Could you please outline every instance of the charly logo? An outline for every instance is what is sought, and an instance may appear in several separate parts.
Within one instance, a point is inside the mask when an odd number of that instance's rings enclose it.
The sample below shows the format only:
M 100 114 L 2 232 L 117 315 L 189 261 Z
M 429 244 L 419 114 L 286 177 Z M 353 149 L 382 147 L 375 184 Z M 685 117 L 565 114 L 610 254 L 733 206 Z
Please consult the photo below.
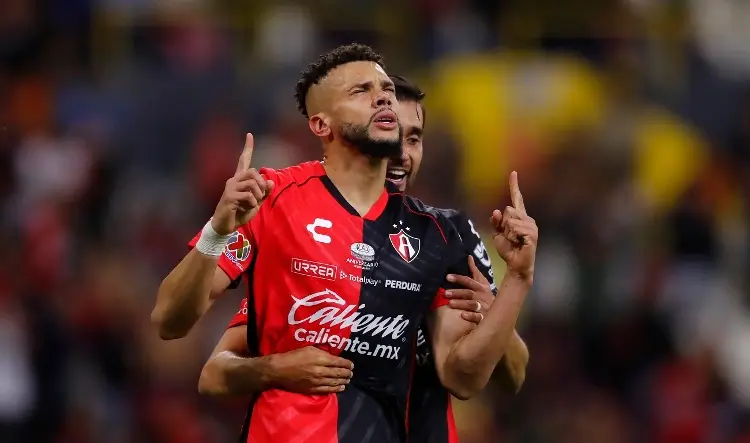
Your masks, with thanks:
M 329 220 L 320 218 L 316 218 L 312 223 L 307 225 L 306 228 L 316 242 L 328 244 L 331 243 L 331 237 L 318 231 L 322 229 L 332 229 L 332 222 Z

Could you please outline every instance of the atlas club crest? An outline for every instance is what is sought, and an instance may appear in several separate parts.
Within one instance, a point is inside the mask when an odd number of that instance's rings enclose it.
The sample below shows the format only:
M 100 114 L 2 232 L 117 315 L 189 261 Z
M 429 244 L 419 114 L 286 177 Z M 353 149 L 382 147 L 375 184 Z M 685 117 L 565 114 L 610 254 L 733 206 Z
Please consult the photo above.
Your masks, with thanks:
M 421 244 L 420 239 L 408 234 L 402 229 L 398 233 L 390 234 L 389 237 L 391 243 L 398 254 L 400 255 L 402 259 L 408 263 L 412 262 L 419 254 Z

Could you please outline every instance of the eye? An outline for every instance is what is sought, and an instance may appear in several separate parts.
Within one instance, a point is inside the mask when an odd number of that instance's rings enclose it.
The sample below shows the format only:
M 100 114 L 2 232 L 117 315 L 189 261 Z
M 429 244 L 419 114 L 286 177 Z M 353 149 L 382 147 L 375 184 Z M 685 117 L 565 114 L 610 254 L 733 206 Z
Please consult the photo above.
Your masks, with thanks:
M 417 145 L 420 141 L 419 137 L 409 137 L 406 142 L 412 145 Z
M 353 90 L 352 91 L 351 93 L 354 95 L 355 94 L 359 94 L 365 92 L 365 90 L 361 88 L 358 88 Z

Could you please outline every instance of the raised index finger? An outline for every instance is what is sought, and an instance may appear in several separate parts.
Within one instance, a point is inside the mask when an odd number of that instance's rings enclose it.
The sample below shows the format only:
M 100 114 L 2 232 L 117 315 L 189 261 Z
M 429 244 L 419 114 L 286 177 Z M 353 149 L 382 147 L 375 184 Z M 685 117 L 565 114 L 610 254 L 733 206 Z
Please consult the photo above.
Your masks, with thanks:
M 252 133 L 246 133 L 246 139 L 245 144 L 241 155 L 238 162 L 236 173 L 239 173 L 250 169 L 254 145 L 254 139 Z
M 513 207 L 522 212 L 525 216 L 526 212 L 522 195 L 519 187 L 518 180 L 518 175 L 516 171 L 513 171 L 510 175 L 509 181 L 510 191 L 512 202 Z

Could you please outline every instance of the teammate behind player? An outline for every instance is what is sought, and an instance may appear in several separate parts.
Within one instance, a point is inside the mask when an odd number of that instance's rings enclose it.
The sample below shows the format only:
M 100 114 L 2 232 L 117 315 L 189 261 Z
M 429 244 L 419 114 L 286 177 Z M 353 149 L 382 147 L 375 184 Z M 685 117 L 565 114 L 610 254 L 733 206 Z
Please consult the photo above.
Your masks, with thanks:
M 352 45 L 330 52 L 309 67 L 298 87 L 298 101 L 313 133 L 323 141 L 326 164 L 312 162 L 278 171 L 269 170 L 262 176 L 249 168 L 252 146 L 251 138 L 214 214 L 194 243 L 195 247 L 161 285 L 153 318 L 169 332 L 185 333 L 208 306 L 218 267 L 225 273 L 219 292 L 246 274 L 250 279 L 251 309 L 248 344 L 258 356 L 284 352 L 311 344 L 351 360 L 358 366 L 349 389 L 335 396 L 305 397 L 279 390 L 265 391 L 253 402 L 248 441 L 361 441 L 369 436 L 376 441 L 402 441 L 409 376 L 409 340 L 416 337 L 417 327 L 432 303 L 433 310 L 428 317 L 437 371 L 443 384 L 460 397 L 467 397 L 483 387 L 504 351 L 497 343 L 507 343 L 532 279 L 537 233 L 535 223 L 526 215 L 515 174 L 511 175 L 513 207 L 493 213 L 494 245 L 508 264 L 500 296 L 474 331 L 445 304 L 444 291 L 452 286 L 444 280 L 446 273 L 466 274 L 466 258 L 457 232 L 444 215 L 412 198 L 383 190 L 388 157 L 401 145 L 398 123 L 390 107 L 395 103 L 392 83 L 384 72 L 380 58 L 367 47 Z
M 420 330 L 417 353 L 417 361 L 410 398 L 409 418 L 410 426 L 409 441 L 416 443 L 452 443 L 459 442 L 451 405 L 450 395 L 441 384 L 429 351 L 429 347 Z M 403 192 L 415 183 L 423 157 L 423 137 L 425 126 L 424 92 L 416 85 L 403 77 L 391 75 L 399 103 L 399 115 L 403 130 L 402 156 L 391 160 L 386 178 Z M 485 314 L 493 301 L 493 295 L 497 293 L 491 261 L 484 245 L 471 220 L 463 213 L 453 210 L 443 210 L 445 214 L 458 229 L 467 254 L 471 257 L 472 278 L 464 276 L 454 276 L 463 288 L 450 291 L 445 295 L 452 299 L 449 306 L 458 309 L 481 311 Z M 499 370 L 503 388 L 514 394 L 520 389 L 525 379 L 525 371 L 529 356 L 526 346 L 515 330 L 508 344 L 501 344 L 505 349 Z
M 323 394 L 343 391 L 352 376 L 352 362 L 311 346 L 283 353 L 254 358 L 248 354 L 247 335 L 248 307 L 245 298 L 238 312 L 234 317 L 202 370 L 199 385 L 200 393 L 215 395 L 250 395 L 273 387 L 305 394 Z M 417 366 L 410 398 L 410 441 L 420 443 L 451 443 L 457 441 L 457 437 L 448 393 L 440 383 L 425 340 L 420 330 Z M 413 185 L 422 160 L 422 139 L 425 119 L 422 101 L 424 94 L 417 86 L 400 76 L 389 76 L 394 83 L 399 104 L 399 116 L 403 129 L 402 156 L 392 160 L 388 169 L 388 179 L 403 192 L 408 185 Z M 467 253 L 478 265 L 471 268 L 475 281 L 461 276 L 460 284 L 465 287 L 452 292 L 450 307 L 465 310 L 464 317 L 470 321 L 478 321 L 477 310 L 485 312 L 493 300 L 494 284 L 491 264 L 484 245 L 469 219 L 457 211 L 445 211 L 459 229 Z M 508 388 L 514 393 L 519 390 L 524 380 L 529 351 L 515 332 L 503 356 L 501 370 L 510 382 Z

